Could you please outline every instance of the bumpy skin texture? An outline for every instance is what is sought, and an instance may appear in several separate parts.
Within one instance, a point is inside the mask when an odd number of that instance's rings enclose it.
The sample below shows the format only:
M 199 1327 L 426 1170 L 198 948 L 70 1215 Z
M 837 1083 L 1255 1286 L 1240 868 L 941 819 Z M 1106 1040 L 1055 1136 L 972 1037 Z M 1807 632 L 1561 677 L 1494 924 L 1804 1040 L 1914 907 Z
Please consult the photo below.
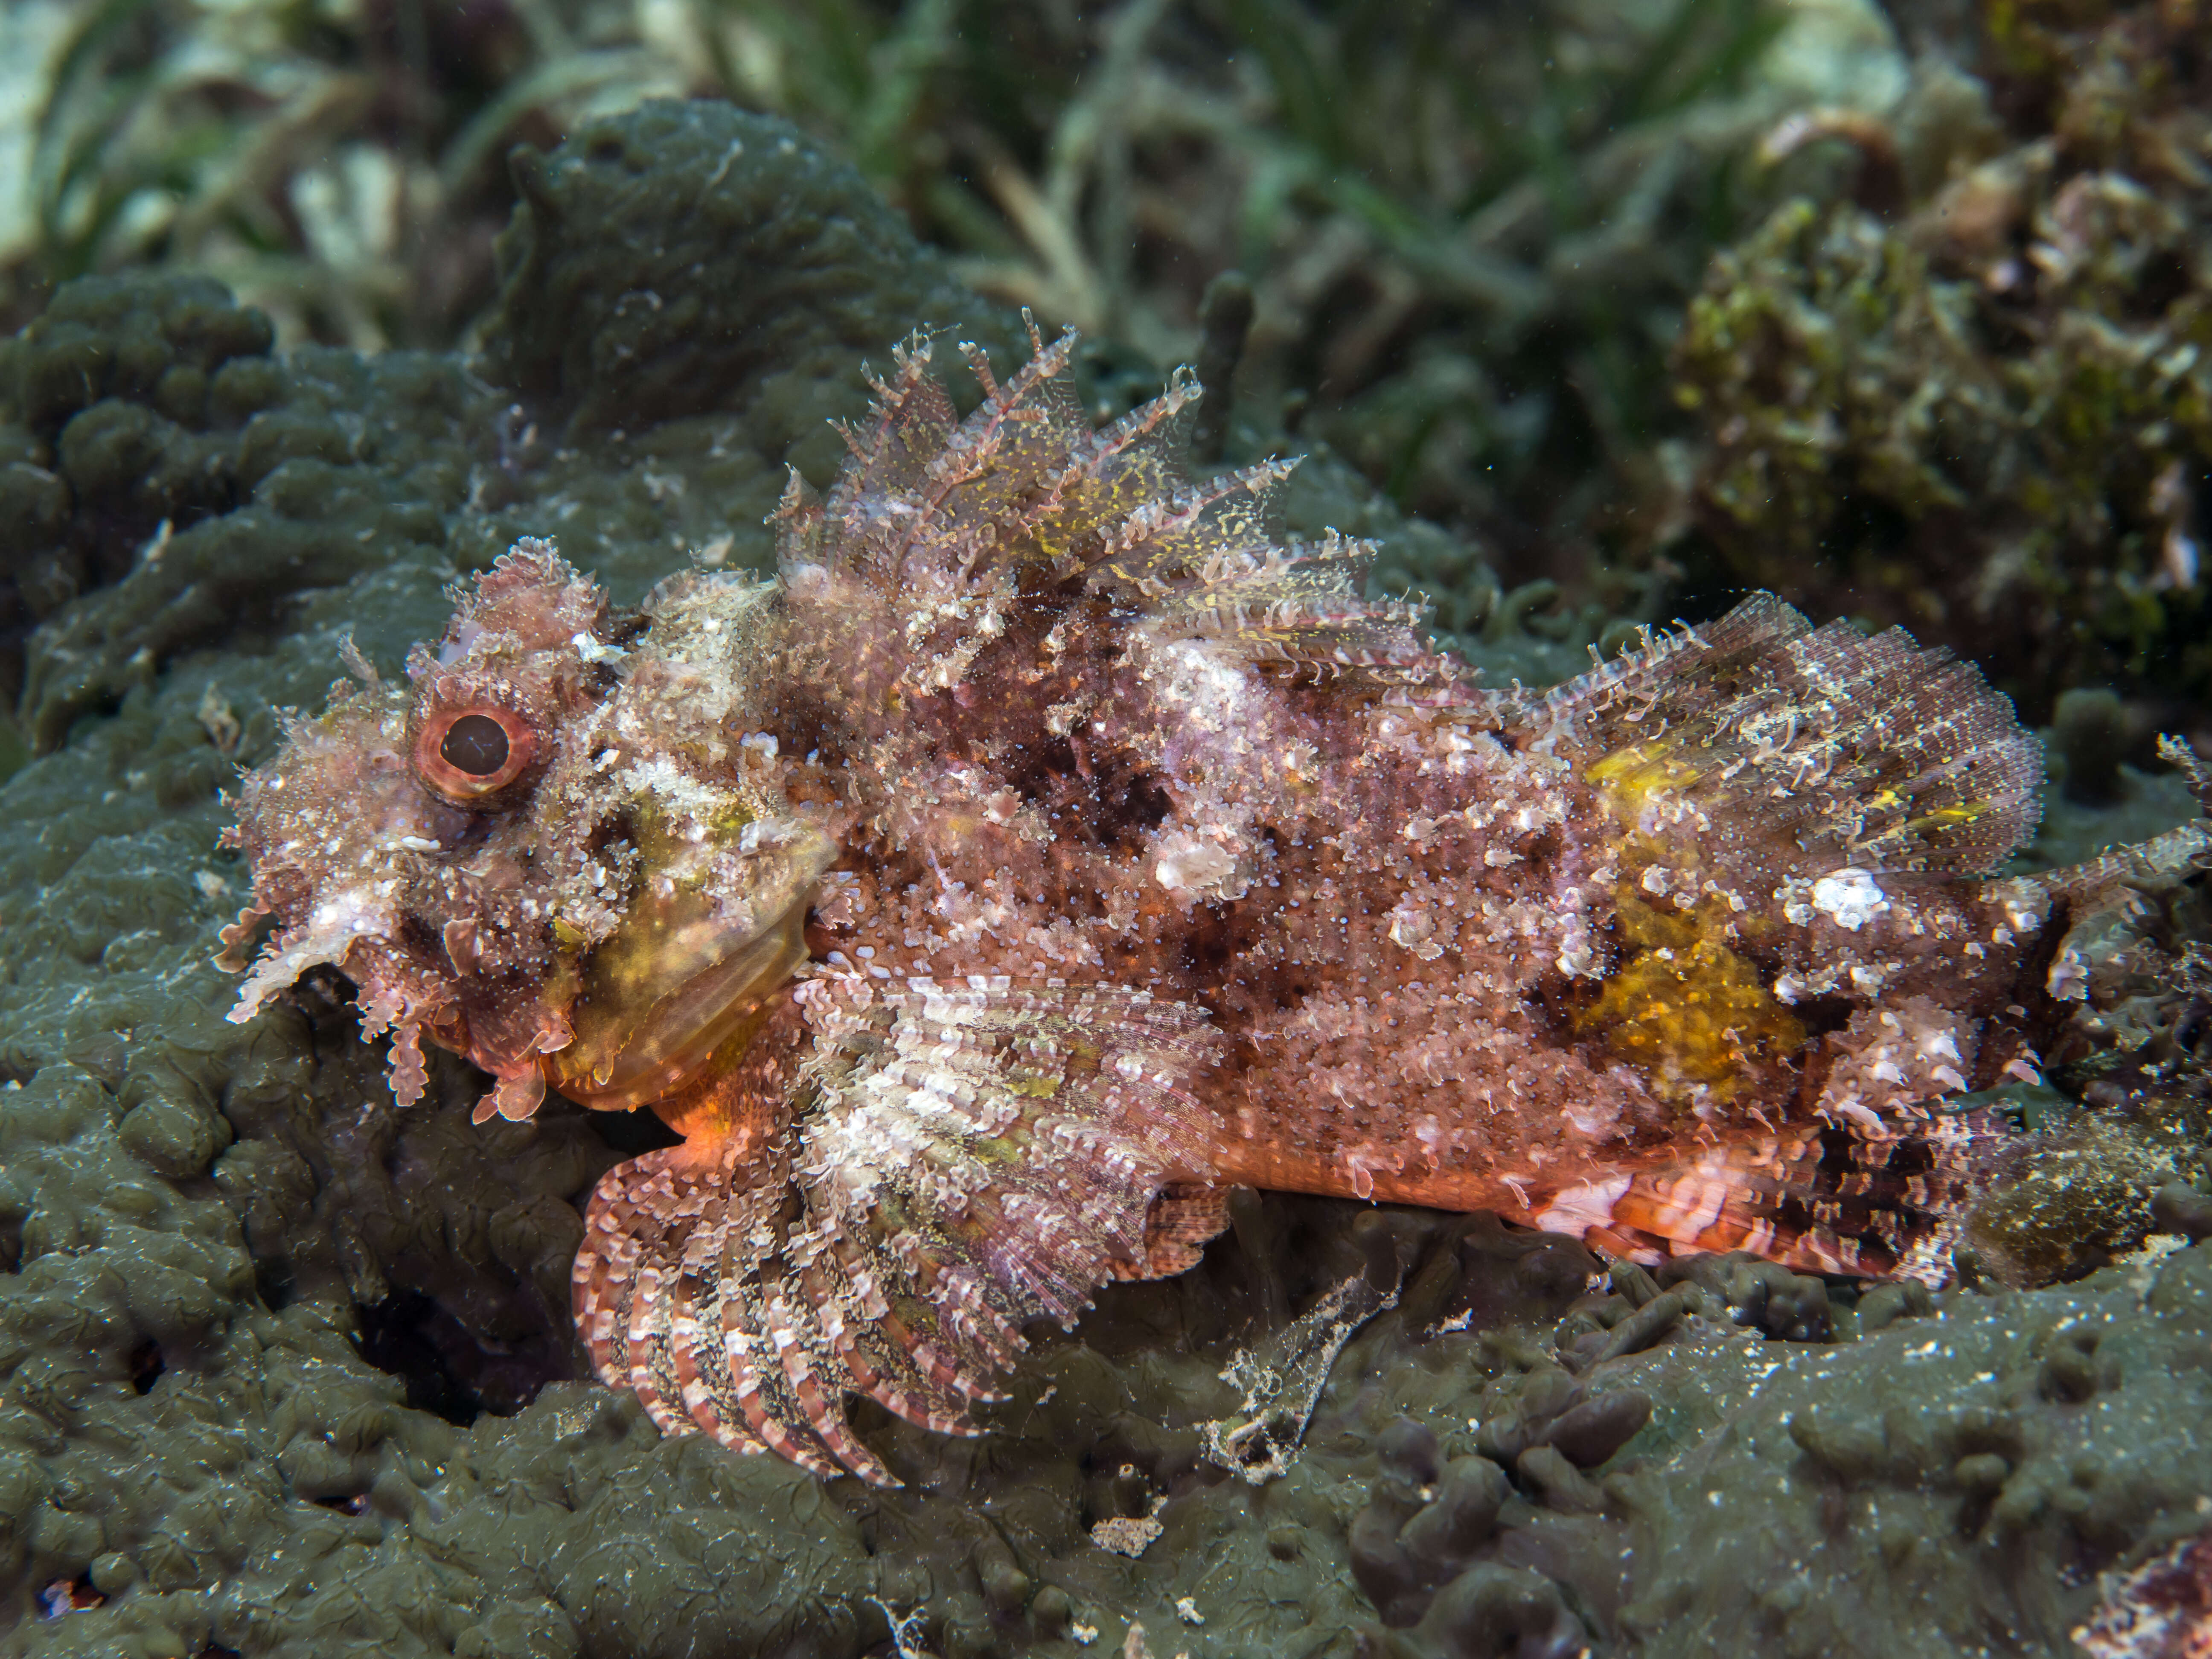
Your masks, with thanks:
M 623 617 L 542 544 L 523 544 L 480 582 L 404 690 L 368 683 L 248 780 L 235 836 L 256 869 L 255 905 L 279 925 L 233 1017 L 242 1020 L 311 963 L 338 967 L 394 1040 L 394 1088 L 419 1091 L 424 1035 L 469 1054 L 500 1080 L 478 1115 L 527 1115 L 546 1082 L 592 1105 L 651 1104 L 684 1139 L 601 1182 L 575 1267 L 576 1314 L 598 1369 L 669 1427 L 890 1480 L 842 1415 L 848 1390 L 926 1427 L 958 1431 L 1040 1314 L 1070 1322 L 1101 1282 L 1187 1268 L 1237 1184 L 1496 1211 L 1639 1258 L 1738 1245 L 1802 1267 L 1939 1275 L 1945 1232 L 2003 1144 L 1987 1118 L 1929 1119 L 1924 1103 L 2028 1069 L 2047 926 L 2101 874 L 1983 880 L 2033 823 L 2038 756 L 1978 673 L 1894 632 L 1869 641 L 1762 598 L 1542 696 L 1486 691 L 1423 640 L 1409 608 L 1358 598 L 1358 544 L 1278 545 L 1267 513 L 1279 465 L 1188 484 L 1179 462 L 1189 383 L 1095 434 L 1069 392 L 1066 338 L 1024 368 L 960 422 L 918 342 L 902 351 L 826 501 L 795 477 L 781 511 L 781 584 L 683 576 Z M 464 720 L 502 732 L 489 754 L 442 746 Z

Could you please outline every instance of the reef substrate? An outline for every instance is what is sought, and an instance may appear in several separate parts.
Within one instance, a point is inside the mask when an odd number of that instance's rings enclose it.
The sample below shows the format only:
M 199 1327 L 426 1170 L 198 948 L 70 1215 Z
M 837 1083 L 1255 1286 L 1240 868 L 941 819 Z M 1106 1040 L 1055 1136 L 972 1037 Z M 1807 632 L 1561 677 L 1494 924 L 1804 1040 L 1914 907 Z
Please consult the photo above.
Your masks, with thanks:
M 0 356 L 0 503 L 10 660 L 34 757 L 0 792 L 0 1558 L 5 1651 L 139 1655 L 789 1656 L 1152 1653 L 2062 1655 L 2099 1601 L 2099 1573 L 2151 1560 L 2199 1530 L 2212 1482 L 2212 1264 L 2200 1207 L 2170 1206 L 2161 1245 L 2064 1286 L 2029 1291 L 1834 1287 L 1736 1258 L 1690 1262 L 1665 1282 L 1492 1220 L 1295 1199 L 1239 1197 L 1231 1232 L 1184 1278 L 1111 1291 L 1072 1335 L 1042 1332 L 981 1441 L 949 1440 L 855 1414 L 907 1486 L 880 1492 L 655 1432 L 630 1401 L 585 1382 L 565 1308 L 579 1202 L 631 1131 L 553 1104 L 528 1124 L 467 1125 L 480 1081 L 442 1058 L 418 1107 L 394 1109 L 337 981 L 313 981 L 256 1023 L 223 1022 L 235 986 L 210 965 L 241 876 L 215 845 L 232 769 L 271 751 L 282 708 L 319 706 L 346 641 L 387 673 L 443 620 L 445 585 L 538 534 L 632 599 L 686 559 L 758 568 L 786 462 L 825 483 L 839 441 L 825 422 L 865 404 L 861 364 L 925 319 L 1012 359 L 1019 325 L 960 289 L 853 174 L 787 128 L 718 105 L 657 105 L 592 127 L 519 172 L 527 204 L 502 243 L 503 292 L 475 358 L 272 350 L 266 325 L 205 282 L 149 276 L 76 283 Z M 1397 1299 L 1345 1345 L 1285 1474 L 1255 1485 L 1206 1455 L 1242 1407 L 1237 1358 L 1281 1358 L 1306 1308 L 1353 1282 Z M 1291 527 L 1382 536 L 1401 567 L 1476 580 L 1450 537 L 1400 518 L 1324 454 L 1295 474 Z M 1570 669 L 1516 643 L 1507 672 Z

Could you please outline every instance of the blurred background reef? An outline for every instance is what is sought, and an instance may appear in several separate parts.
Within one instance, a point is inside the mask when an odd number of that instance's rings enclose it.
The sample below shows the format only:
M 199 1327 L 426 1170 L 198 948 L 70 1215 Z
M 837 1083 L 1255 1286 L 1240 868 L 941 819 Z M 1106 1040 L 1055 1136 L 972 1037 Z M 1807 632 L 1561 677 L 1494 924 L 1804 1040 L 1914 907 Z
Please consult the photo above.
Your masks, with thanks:
M 786 116 L 847 157 L 968 286 L 1083 330 L 1118 355 L 1122 402 L 1180 360 L 1237 375 L 1237 423 L 1218 442 L 1326 447 L 1401 507 L 1454 532 L 1465 556 L 1382 566 L 1382 585 L 1426 586 L 1448 630 L 1498 623 L 1498 592 L 1521 590 L 1501 631 L 1613 646 L 1629 622 L 1712 614 L 1747 586 L 1955 645 L 1985 665 L 2038 724 L 2069 688 L 2115 691 L 2135 760 L 2156 727 L 2212 723 L 2212 625 L 2197 566 L 2212 433 L 2208 27 L 2198 0 L 1547 0 L 1509 6 L 1338 0 L 1143 0 L 1102 8 L 1025 0 L 15 0 L 0 18 L 0 326 L 27 321 L 60 279 L 149 264 L 213 275 L 272 319 L 279 343 L 441 349 L 467 343 L 495 287 L 492 244 L 518 198 L 507 154 L 657 94 L 713 96 Z M 18 628 L 101 574 L 65 568 L 19 578 Z

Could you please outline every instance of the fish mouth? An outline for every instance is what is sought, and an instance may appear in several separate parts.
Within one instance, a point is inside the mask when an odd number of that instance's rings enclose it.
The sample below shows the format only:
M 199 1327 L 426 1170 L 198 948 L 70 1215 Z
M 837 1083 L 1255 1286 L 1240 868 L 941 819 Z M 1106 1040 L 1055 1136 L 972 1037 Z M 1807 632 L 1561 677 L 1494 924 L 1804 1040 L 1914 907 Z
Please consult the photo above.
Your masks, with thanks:
M 574 1036 L 568 1045 L 539 1059 L 548 1085 L 570 1099 L 595 1110 L 629 1110 L 665 1098 L 711 1069 L 725 1068 L 739 1056 L 773 1011 L 776 995 L 808 955 L 803 932 L 817 878 L 835 856 L 827 837 L 812 830 L 762 860 L 761 878 L 737 904 L 683 881 L 644 883 L 619 927 L 591 953 L 568 1019 Z

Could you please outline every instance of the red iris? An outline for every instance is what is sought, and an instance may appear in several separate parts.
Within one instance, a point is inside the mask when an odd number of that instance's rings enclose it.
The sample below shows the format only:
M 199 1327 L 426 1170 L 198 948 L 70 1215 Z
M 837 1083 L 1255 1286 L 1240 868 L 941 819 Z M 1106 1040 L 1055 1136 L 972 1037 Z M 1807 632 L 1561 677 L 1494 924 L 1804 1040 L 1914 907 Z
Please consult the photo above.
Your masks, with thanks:
M 436 711 L 423 720 L 416 743 L 414 761 L 417 773 L 429 786 L 457 802 L 469 803 L 495 793 L 518 778 L 536 757 L 537 739 L 531 727 L 515 712 L 495 705 Z

